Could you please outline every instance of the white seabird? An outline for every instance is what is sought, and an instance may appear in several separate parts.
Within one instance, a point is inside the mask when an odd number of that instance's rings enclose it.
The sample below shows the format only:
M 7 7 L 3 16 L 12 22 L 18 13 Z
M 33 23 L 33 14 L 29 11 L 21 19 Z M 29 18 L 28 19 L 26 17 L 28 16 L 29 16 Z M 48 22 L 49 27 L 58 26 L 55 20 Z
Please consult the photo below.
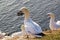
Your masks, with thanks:
M 49 18 L 50 16 L 50 21 L 49 26 L 51 30 L 59 30 L 60 28 L 60 21 L 57 21 L 56 23 L 55 19 L 55 15 L 52 13 L 48 13 Z
M 27 34 L 31 34 L 37 37 L 43 37 L 41 36 L 45 34 L 42 33 L 42 30 L 40 26 L 30 18 L 30 14 L 29 10 L 25 7 L 24 8 L 23 6 L 17 14 L 19 16 L 24 14 L 25 18 L 24 16 L 24 22 L 25 32 L 26 30 Z

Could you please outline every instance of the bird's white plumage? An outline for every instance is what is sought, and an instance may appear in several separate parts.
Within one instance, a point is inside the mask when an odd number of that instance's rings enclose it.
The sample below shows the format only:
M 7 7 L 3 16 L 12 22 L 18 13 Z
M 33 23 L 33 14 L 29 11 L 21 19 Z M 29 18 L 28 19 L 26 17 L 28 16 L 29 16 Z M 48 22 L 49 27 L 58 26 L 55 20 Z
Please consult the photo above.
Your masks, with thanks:
M 25 29 L 27 33 L 36 34 L 42 33 L 42 31 L 41 27 L 30 18 L 28 20 L 24 20 Z
M 60 25 L 60 21 L 57 21 L 56 24 Z
M 11 36 L 11 37 L 20 36 L 24 33 L 22 32 L 15 32 L 17 33 L 13 33 Z

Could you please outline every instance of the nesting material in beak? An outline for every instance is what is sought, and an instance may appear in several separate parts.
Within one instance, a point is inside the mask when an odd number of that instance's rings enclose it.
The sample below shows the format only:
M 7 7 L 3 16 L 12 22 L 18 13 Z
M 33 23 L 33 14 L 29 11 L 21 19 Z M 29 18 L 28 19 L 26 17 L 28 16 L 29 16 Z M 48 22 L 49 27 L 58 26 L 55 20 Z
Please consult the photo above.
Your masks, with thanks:
M 19 11 L 17 14 L 17 16 L 20 16 L 24 14 L 22 11 Z

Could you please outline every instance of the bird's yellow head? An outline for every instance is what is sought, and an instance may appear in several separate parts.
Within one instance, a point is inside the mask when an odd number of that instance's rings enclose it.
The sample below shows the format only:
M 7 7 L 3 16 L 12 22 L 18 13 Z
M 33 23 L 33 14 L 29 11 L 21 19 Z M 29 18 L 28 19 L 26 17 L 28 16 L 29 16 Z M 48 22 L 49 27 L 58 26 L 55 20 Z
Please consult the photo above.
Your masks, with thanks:
M 51 18 L 55 18 L 55 17 L 54 13 L 48 13 L 48 16 Z
M 19 16 L 29 12 L 29 11 L 26 7 L 22 7 L 18 13 L 16 14 Z

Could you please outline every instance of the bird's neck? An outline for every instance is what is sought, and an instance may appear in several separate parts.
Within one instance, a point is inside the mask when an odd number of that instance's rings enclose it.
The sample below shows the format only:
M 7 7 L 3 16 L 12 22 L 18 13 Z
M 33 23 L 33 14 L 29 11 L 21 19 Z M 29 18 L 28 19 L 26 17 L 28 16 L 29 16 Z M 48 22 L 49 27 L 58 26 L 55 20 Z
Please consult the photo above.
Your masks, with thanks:
M 29 12 L 25 12 L 25 18 L 23 19 L 28 20 L 30 15 Z
M 51 18 L 50 21 L 50 25 L 48 26 L 52 29 L 50 30 L 54 30 L 55 20 L 55 18 Z
M 55 15 L 51 16 L 50 23 L 51 24 L 55 22 L 55 16 L 53 16 Z
M 55 18 L 51 18 L 50 21 L 50 23 L 55 22 Z

